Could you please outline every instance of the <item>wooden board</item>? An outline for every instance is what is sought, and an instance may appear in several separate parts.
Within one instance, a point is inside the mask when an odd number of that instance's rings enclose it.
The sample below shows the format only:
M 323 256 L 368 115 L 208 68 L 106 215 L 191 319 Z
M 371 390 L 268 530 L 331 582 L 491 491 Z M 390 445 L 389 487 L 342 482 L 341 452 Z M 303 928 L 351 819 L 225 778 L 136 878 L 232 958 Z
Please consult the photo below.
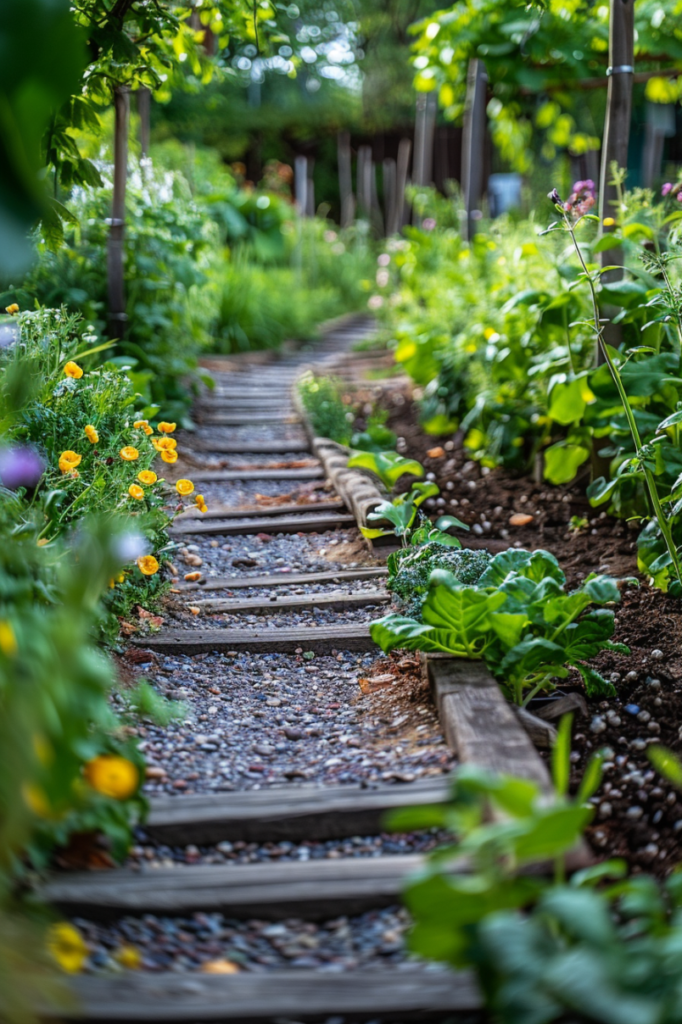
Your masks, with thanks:
M 185 523 L 191 520 L 203 522 L 212 519 L 243 519 L 249 517 L 268 517 L 309 512 L 332 512 L 344 510 L 346 506 L 342 500 L 333 501 L 296 503 L 279 505 L 243 507 L 236 508 L 232 506 L 216 506 L 212 505 L 208 512 L 202 514 L 197 510 L 193 509 L 177 517 L 176 523 Z
M 271 424 L 295 424 L 300 422 L 296 415 L 276 412 L 257 412 L 233 412 L 217 413 L 206 418 L 204 422 L 209 422 L 213 425 L 228 425 L 233 426 Z
M 224 1022 L 231 1024 L 272 1024 L 276 1021 L 319 1022 L 341 1017 L 346 1024 L 380 1018 L 386 1021 L 441 1021 L 464 1018 L 472 1024 L 472 1013 L 481 1007 L 481 997 L 473 976 L 470 972 L 437 971 L 421 965 L 405 965 L 398 970 L 386 967 L 358 969 L 342 973 L 297 969 L 245 973 L 228 976 L 167 972 L 158 973 L 128 972 L 122 975 L 79 976 L 69 983 L 75 998 L 75 1007 L 67 1012 L 55 1009 L 41 1014 L 43 1018 L 106 1024 L 156 1024 Z
M 194 482 L 200 481 L 207 482 L 224 482 L 242 480 L 302 480 L 319 479 L 324 477 L 324 472 L 321 466 L 313 466 L 294 469 L 277 469 L 259 468 L 255 469 L 205 470 L 192 471 L 192 478 Z
M 456 752 L 460 762 L 473 763 L 493 772 L 510 774 L 537 782 L 544 792 L 551 793 L 552 787 L 547 769 L 517 717 L 483 662 L 457 658 L 422 655 L 422 665 L 430 683 L 447 743 Z
M 177 585 L 180 591 L 214 590 L 229 590 L 258 587 L 294 586 L 312 583 L 342 582 L 348 580 L 363 580 L 386 577 L 389 571 L 383 567 L 373 567 L 313 573 L 278 573 L 269 575 L 230 577 L 205 577 L 201 583 L 184 583 Z
M 209 612 L 220 612 L 234 614 L 261 614 L 265 615 L 296 609 L 330 609 L 347 610 L 388 603 L 391 596 L 385 591 L 374 590 L 351 594 L 340 591 L 329 593 L 263 598 L 263 597 L 241 600 L 215 599 L 194 600 L 192 604 Z
M 305 438 L 272 440 L 266 441 L 246 441 L 215 438 L 205 440 L 194 436 L 191 441 L 192 449 L 198 452 L 213 452 L 223 454 L 284 454 L 292 452 L 305 452 L 310 450 L 309 442 Z
M 173 535 L 186 535 L 190 534 L 249 535 L 261 533 L 277 534 L 307 532 L 325 532 L 338 529 L 355 527 L 356 523 L 355 518 L 351 513 L 339 512 L 327 514 L 304 514 L 270 519 L 257 517 L 235 520 L 199 522 L 195 519 L 175 524 L 169 532 Z
M 423 855 L 409 854 L 278 863 L 179 866 L 168 869 L 153 869 L 142 872 L 125 869 L 106 871 L 69 873 L 52 879 L 39 892 L 40 898 L 69 916 L 108 921 L 126 915 L 141 916 L 145 914 L 180 916 L 201 911 L 220 912 L 230 918 L 280 920 L 295 916 L 310 920 L 326 920 L 342 915 L 358 915 L 375 908 L 384 908 L 400 902 L 400 893 L 407 876 L 424 865 Z
M 378 649 L 369 634 L 369 625 L 357 625 L 353 624 L 312 628 L 268 628 L 184 630 L 180 629 L 166 630 L 134 641 L 134 645 L 171 654 L 184 654 L 246 650 L 255 653 L 293 653 L 299 648 L 321 654 L 328 654 L 340 651 L 372 651 Z
M 406 807 L 422 807 L 443 802 L 448 796 L 451 780 L 446 776 L 404 784 L 379 784 L 372 788 L 363 788 L 356 784 L 323 787 L 311 784 L 292 784 L 286 787 L 271 787 L 226 793 L 152 797 L 144 831 L 155 841 L 169 845 L 212 844 L 223 841 L 268 842 L 333 839 L 376 834 L 382 830 L 384 817 L 389 811 Z

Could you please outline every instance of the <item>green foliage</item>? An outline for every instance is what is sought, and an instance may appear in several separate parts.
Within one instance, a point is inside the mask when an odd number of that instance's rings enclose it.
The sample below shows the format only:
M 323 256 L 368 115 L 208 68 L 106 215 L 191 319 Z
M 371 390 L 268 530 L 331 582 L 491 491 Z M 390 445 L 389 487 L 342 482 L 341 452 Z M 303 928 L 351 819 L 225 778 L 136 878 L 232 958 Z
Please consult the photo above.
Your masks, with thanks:
M 488 1013 L 501 1024 L 549 1024 L 570 1020 L 612 1024 L 672 1024 L 676 1020 L 679 979 L 680 908 L 682 900 L 679 871 L 662 884 L 646 874 L 627 879 L 625 862 L 615 859 L 578 871 L 565 883 L 565 860 L 593 815 L 592 799 L 601 782 L 601 754 L 592 757 L 575 798 L 568 797 L 570 719 L 563 719 L 553 759 L 555 794 L 550 800 L 533 781 L 490 775 L 472 765 L 459 768 L 449 803 L 391 814 L 390 827 L 400 831 L 433 826 L 451 831 L 455 842 L 431 854 L 425 867 L 407 883 L 405 898 L 414 921 L 409 943 L 416 955 L 475 970 Z M 653 761 L 658 769 L 676 759 L 658 747 Z M 536 865 L 554 860 L 554 879 Z M 679 762 L 675 784 L 679 785 Z
M 416 460 L 407 458 L 396 452 L 388 451 L 361 451 L 355 453 L 348 461 L 348 467 L 367 470 L 374 474 L 388 490 L 392 490 L 403 475 L 407 475 L 419 477 L 424 477 L 424 467 Z
M 163 727 L 167 726 L 171 723 L 187 716 L 187 707 L 182 703 L 175 701 L 171 701 L 159 694 L 148 682 L 141 680 L 132 689 L 121 691 L 121 695 L 127 703 L 131 710 L 138 718 L 149 720 L 155 725 Z
M 344 402 L 342 382 L 330 377 L 315 377 L 311 374 L 306 374 L 298 383 L 300 398 L 315 435 L 333 440 L 340 444 L 347 444 L 350 437 L 353 414 L 349 410 L 349 406 Z
M 590 606 L 611 604 L 620 601 L 619 588 L 611 577 L 591 574 L 577 590 L 566 592 L 564 575 L 555 557 L 545 551 L 526 552 L 520 549 L 512 549 L 495 556 L 475 583 L 468 585 L 447 569 L 437 568 L 431 572 L 419 616 L 410 617 L 394 612 L 371 624 L 372 638 L 387 652 L 396 648 L 446 652 L 459 657 L 482 659 L 499 680 L 505 693 L 516 703 L 523 706 L 539 691 L 553 689 L 552 679 L 567 677 L 570 666 L 578 670 L 590 695 L 615 693 L 612 685 L 587 663 L 603 648 L 629 654 L 629 648 L 611 641 L 614 628 L 614 612 L 602 607 L 587 611 Z M 401 563 L 397 565 L 396 580 L 400 579 Z

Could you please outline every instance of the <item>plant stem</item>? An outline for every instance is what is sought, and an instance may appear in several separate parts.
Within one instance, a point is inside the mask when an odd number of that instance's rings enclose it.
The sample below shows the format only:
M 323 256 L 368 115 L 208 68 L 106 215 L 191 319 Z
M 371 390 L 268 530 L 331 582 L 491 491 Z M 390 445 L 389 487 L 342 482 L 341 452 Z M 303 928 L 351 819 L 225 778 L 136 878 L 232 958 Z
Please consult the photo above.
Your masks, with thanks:
M 600 347 L 622 404 L 636 452 L 641 461 L 642 469 L 653 512 L 663 536 L 678 581 L 682 587 L 682 565 L 672 535 L 670 524 L 662 508 L 654 475 L 641 455 L 642 445 L 633 410 L 630 404 L 618 369 L 603 338 L 603 330 L 600 324 L 598 301 L 593 279 L 587 268 L 572 225 L 562 208 L 563 219 L 572 239 L 574 247 L 590 288 L 597 341 Z

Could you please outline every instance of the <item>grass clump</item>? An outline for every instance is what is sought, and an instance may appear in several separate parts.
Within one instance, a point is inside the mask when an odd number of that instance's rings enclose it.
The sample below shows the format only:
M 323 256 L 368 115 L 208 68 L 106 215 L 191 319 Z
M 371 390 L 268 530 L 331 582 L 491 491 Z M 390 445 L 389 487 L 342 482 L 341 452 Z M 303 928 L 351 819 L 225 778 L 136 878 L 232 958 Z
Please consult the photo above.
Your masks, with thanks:
M 305 411 L 309 419 L 315 435 L 333 440 L 346 446 L 351 440 L 353 415 L 343 398 L 341 382 L 331 377 L 315 377 L 310 373 L 299 382 L 299 394 Z

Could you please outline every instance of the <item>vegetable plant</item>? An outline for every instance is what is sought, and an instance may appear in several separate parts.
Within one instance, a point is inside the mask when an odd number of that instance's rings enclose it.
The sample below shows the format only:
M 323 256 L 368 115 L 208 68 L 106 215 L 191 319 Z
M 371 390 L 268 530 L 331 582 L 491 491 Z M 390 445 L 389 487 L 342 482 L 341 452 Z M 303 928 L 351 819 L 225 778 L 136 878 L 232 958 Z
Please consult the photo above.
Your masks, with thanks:
M 579 588 L 567 593 L 564 575 L 555 557 L 543 550 L 510 549 L 492 558 L 486 569 L 474 584 L 465 584 L 450 571 L 438 568 L 431 572 L 419 616 L 411 617 L 394 612 L 371 624 L 372 637 L 386 652 L 397 648 L 444 652 L 460 657 L 484 660 L 510 699 L 524 707 L 538 692 L 554 689 L 553 679 L 567 677 L 570 667 L 579 670 L 589 695 L 616 693 L 612 685 L 587 663 L 602 649 L 628 654 L 626 645 L 612 642 L 614 615 L 605 605 L 621 600 L 617 582 L 608 576 L 591 574 Z M 400 586 L 401 573 L 410 573 L 409 560 L 398 564 L 393 587 Z

